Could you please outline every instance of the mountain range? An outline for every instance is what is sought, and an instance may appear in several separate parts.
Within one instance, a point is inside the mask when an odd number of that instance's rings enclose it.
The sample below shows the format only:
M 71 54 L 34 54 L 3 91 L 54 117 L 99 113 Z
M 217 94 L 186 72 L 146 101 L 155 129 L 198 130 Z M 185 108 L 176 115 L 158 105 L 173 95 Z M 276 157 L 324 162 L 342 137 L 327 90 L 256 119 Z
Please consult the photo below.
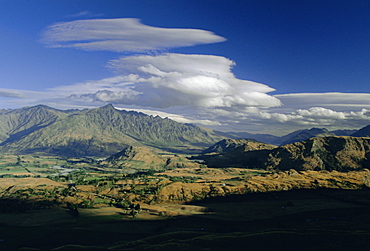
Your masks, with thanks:
M 111 104 L 99 108 L 80 110 L 59 110 L 43 105 L 16 109 L 6 109 L 0 110 L 0 154 L 23 154 L 44 153 L 65 156 L 109 156 L 123 150 L 127 146 L 149 147 L 158 151 L 168 151 L 178 153 L 198 153 L 224 139 L 245 139 L 263 142 L 268 145 L 280 146 L 309 139 L 313 137 L 346 136 L 366 137 L 370 135 L 370 125 L 359 130 L 349 130 L 329 131 L 324 128 L 315 128 L 296 131 L 281 137 L 267 134 L 253 134 L 245 132 L 223 132 L 215 131 L 190 124 L 184 124 L 176 122 L 168 118 L 163 118 L 133 111 L 117 110 Z M 239 142 L 224 141 L 225 144 L 242 144 Z M 218 146 L 220 151 L 224 151 L 226 146 Z
M 206 129 L 190 124 L 182 124 L 169 119 L 151 116 L 133 111 L 117 110 L 111 104 L 103 107 L 94 109 L 63 111 L 40 105 L 36 106 L 12 110 L 0 110 L 0 153 L 25 154 L 40 152 L 65 156 L 108 156 L 122 150 L 124 145 L 145 146 L 173 152 L 190 152 L 194 149 L 202 149 L 222 139 L 222 137 L 211 130 Z

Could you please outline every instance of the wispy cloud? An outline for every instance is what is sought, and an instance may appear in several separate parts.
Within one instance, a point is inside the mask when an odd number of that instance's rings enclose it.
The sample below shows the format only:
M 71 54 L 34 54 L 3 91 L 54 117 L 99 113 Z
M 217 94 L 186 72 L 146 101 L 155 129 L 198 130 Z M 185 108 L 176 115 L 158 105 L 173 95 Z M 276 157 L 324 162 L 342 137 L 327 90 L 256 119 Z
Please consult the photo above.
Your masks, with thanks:
M 26 98 L 26 95 L 21 91 L 17 90 L 1 89 L 0 90 L 0 97 L 9 98 Z
M 285 106 L 298 109 L 302 108 L 306 108 L 309 106 L 321 106 L 334 109 L 338 109 L 346 111 L 349 111 L 353 109 L 364 108 L 370 109 L 370 93 L 346 93 L 331 92 L 327 93 L 297 93 L 289 94 L 273 95 L 277 98 L 283 102 Z
M 117 19 L 102 19 L 80 20 L 60 23 L 49 26 L 43 34 L 43 42 L 51 47 L 58 47 L 75 48 L 85 50 L 104 50 L 120 52 L 138 52 L 154 50 L 163 50 L 163 49 L 204 44 L 215 43 L 225 41 L 223 37 L 216 35 L 212 32 L 198 29 L 182 29 L 153 27 L 142 24 L 139 19 L 125 18 Z
M 102 14 L 96 14 L 86 10 L 87 11 L 82 11 L 74 14 L 68 15 L 67 16 L 68 18 L 72 18 L 91 17 L 89 18 L 94 17 L 99 17 L 104 15 Z
M 175 121 L 182 123 L 186 123 L 199 124 L 207 126 L 214 126 L 214 125 L 218 126 L 222 124 L 217 121 L 213 121 L 208 119 L 190 119 L 178 114 L 170 113 L 156 110 L 142 109 L 137 109 L 123 108 L 115 107 L 118 109 L 122 110 L 122 109 L 130 111 L 134 111 L 141 112 L 145 114 L 155 116 L 159 116 L 163 118 L 169 118 Z

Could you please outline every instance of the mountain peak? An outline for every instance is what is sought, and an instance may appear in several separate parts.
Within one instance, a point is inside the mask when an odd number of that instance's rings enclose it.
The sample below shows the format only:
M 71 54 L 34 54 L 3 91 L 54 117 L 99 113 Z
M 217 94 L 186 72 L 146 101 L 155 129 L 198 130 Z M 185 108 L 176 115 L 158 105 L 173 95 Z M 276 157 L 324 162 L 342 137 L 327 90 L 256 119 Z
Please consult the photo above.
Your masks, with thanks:
M 28 107 L 25 107 L 25 109 L 32 110 L 42 109 L 45 110 L 55 110 L 55 109 L 46 105 L 41 104 L 37 105 Z M 22 107 L 21 109 L 23 109 Z
M 112 104 L 108 104 L 104 106 L 97 109 L 111 110 L 114 109 L 112 110 L 117 110 Z
M 318 128 L 314 127 L 310 129 L 307 131 L 314 132 L 330 132 L 325 128 Z
M 265 149 L 270 149 L 275 148 L 275 146 L 256 141 L 257 140 L 251 139 L 223 139 L 212 146 L 206 149 L 201 153 L 204 154 L 208 154 L 225 153 L 233 151 L 237 148 L 238 148 L 242 147 L 242 151 L 249 151 Z

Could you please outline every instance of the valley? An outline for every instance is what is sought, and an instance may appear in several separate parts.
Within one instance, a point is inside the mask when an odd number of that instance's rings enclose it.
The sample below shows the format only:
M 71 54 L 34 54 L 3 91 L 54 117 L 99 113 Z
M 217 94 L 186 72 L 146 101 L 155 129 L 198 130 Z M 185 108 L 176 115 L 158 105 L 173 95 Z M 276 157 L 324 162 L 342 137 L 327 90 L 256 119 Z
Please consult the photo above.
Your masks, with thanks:
M 343 240 L 332 244 L 332 239 L 351 240 L 362 246 L 366 245 L 363 239 L 368 237 L 368 208 L 370 204 L 370 193 L 368 189 L 370 174 L 367 169 L 353 172 L 323 171 L 269 171 L 261 169 L 231 168 L 211 168 L 188 159 L 184 155 L 166 154 L 164 164 L 154 163 L 148 164 L 134 160 L 116 160 L 108 165 L 106 160 L 87 158 L 64 159 L 50 156 L 2 156 L 1 162 L 0 205 L 0 247 L 5 249 L 36 248 L 43 250 L 81 250 L 85 249 L 108 250 L 136 250 L 171 249 L 175 247 L 180 250 L 224 250 L 231 246 L 236 250 L 244 250 L 245 242 L 254 249 L 263 250 L 274 247 L 276 240 L 282 248 L 288 249 L 292 247 L 308 250 L 317 244 L 304 244 L 308 238 L 318 238 L 321 242 L 320 247 L 335 247 L 340 250 L 349 247 Z M 124 165 L 127 169 L 119 169 Z
M 343 130 L 336 134 L 325 129 L 314 129 L 298 131 L 280 138 L 280 142 L 292 142 L 282 145 L 263 142 L 250 138 L 238 138 L 236 134 L 220 133 L 193 125 L 177 123 L 167 118 L 154 117 L 139 113 L 116 110 L 113 106 L 80 111 L 76 110 L 63 111 L 44 106 L 31 107 L 15 110 L 0 110 L 0 119 L 0 250 L 247 250 L 346 250 L 350 248 L 365 249 L 369 247 L 367 240 L 370 235 L 368 210 L 370 205 L 370 140 L 367 126 L 357 131 Z M 277 141 L 276 137 L 262 136 Z

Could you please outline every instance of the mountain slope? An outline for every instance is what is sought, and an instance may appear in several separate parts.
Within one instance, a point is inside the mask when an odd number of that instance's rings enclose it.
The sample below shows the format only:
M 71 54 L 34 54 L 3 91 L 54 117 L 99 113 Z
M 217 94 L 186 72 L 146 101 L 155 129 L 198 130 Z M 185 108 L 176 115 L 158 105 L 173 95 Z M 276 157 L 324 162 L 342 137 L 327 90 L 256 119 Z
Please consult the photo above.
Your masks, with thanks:
M 264 143 L 249 139 L 233 140 L 235 139 L 227 139 L 219 142 L 204 151 L 200 157 L 196 157 L 196 159 L 201 159 L 205 161 L 209 167 L 240 167 L 257 168 L 261 168 L 260 163 L 260 158 L 262 158 L 272 149 L 276 148 L 276 146 Z
M 181 124 L 166 118 L 155 117 L 136 112 L 120 111 L 115 109 L 111 104 L 103 107 L 89 110 L 64 112 L 41 106 L 17 110 L 18 117 L 13 115 L 12 119 L 2 119 L 2 123 L 12 125 L 2 131 L 6 138 L 0 145 L 0 151 L 4 153 L 27 154 L 27 153 L 44 152 L 67 156 L 106 156 L 121 151 L 123 144 L 138 146 L 146 145 L 171 151 L 187 151 L 208 146 L 223 138 L 210 130 L 206 130 L 194 125 Z M 35 111 L 33 115 L 29 114 L 29 110 Z
M 18 140 L 24 136 L 47 126 L 53 123 L 59 119 L 64 118 L 73 113 L 75 111 L 64 111 L 58 110 L 42 105 L 38 105 L 38 106 L 22 108 L 23 109 L 9 110 L 0 110 L 0 139 L 2 142 L 0 145 L 4 145 L 10 142 L 14 142 Z
M 356 132 L 351 135 L 351 136 L 358 137 L 370 137 L 370 125 L 367 126 L 362 128 Z
M 308 140 L 286 145 L 272 150 L 268 155 L 264 161 L 264 165 L 266 169 L 288 170 L 290 169 L 303 170 L 328 170 L 347 171 L 370 167 L 370 138 L 348 137 L 338 137 L 322 137 L 312 138 Z
M 278 147 L 267 147 L 261 150 L 254 150 L 248 149 L 245 145 L 237 147 L 230 151 L 218 154 L 197 156 L 197 159 L 201 159 L 205 160 L 206 164 L 212 167 L 233 167 L 256 168 L 271 170 L 288 170 L 292 169 L 299 170 L 332 170 L 343 171 L 358 170 L 364 168 L 370 168 L 370 138 L 366 137 L 331 136 L 329 137 L 318 137 L 299 142 Z
M 262 142 L 269 144 L 273 144 L 273 142 L 277 142 L 277 141 L 280 137 L 269 134 L 254 134 L 246 132 L 224 132 L 216 131 L 216 133 L 221 135 L 225 137 L 225 138 L 240 139 L 253 139 L 257 141 Z
M 218 142 L 212 146 L 202 151 L 202 154 L 219 153 L 225 153 L 230 152 L 237 148 L 242 147 L 243 151 L 250 151 L 266 149 L 272 149 L 276 147 L 274 146 L 260 142 L 257 141 L 253 139 L 225 139 Z
M 343 130 L 339 130 L 331 131 L 331 133 L 333 133 L 337 136 L 353 136 L 351 135 L 355 133 L 359 130 L 355 130 L 345 129 Z

